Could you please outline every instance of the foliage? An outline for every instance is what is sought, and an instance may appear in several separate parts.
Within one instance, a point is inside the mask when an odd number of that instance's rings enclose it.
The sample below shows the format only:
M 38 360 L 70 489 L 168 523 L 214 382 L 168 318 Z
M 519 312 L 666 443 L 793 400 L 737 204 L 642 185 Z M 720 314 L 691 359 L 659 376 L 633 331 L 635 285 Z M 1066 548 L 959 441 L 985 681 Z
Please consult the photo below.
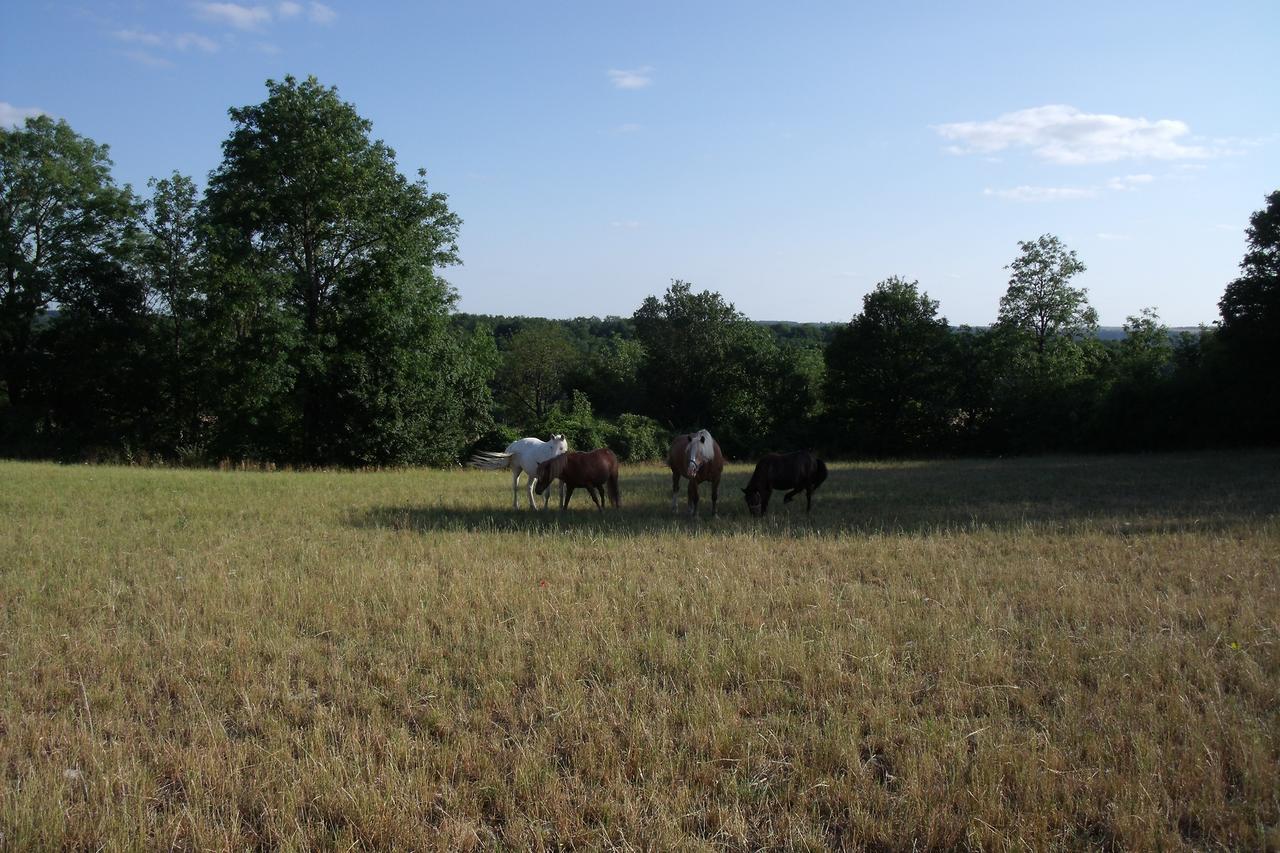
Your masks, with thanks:
M 565 396 L 564 380 L 574 369 L 578 356 L 568 336 L 559 324 L 545 323 L 527 324 L 512 336 L 502 357 L 496 378 L 499 399 L 504 405 L 508 419 L 516 424 L 533 424 L 543 422 L 552 406 Z
M 1241 275 L 1227 286 L 1220 302 L 1223 367 L 1227 389 L 1226 407 L 1231 411 L 1232 432 L 1239 440 L 1272 442 L 1280 435 L 1280 378 L 1274 366 L 1280 347 L 1280 189 L 1267 195 L 1265 208 L 1254 213 L 1246 232 L 1248 247 L 1240 265 Z
M 219 424 L 234 426 L 221 440 L 234 446 L 245 436 L 244 428 L 267 422 L 268 429 L 255 437 L 265 455 L 317 462 L 398 464 L 448 461 L 482 431 L 462 419 L 485 408 L 484 394 L 462 361 L 466 351 L 446 320 L 455 295 L 435 271 L 456 261 L 457 216 L 448 210 L 445 195 L 429 191 L 424 178 L 409 182 L 397 169 L 392 150 L 369 137 L 370 123 L 313 78 L 300 83 L 288 76 L 281 84 L 268 80 L 266 102 L 229 111 L 235 128 L 223 145 L 224 163 L 211 175 L 207 202 L 222 270 L 211 298 L 224 322 L 220 360 L 237 363 L 237 377 L 251 385 L 238 397 L 223 396 Z M 263 351 L 264 336 L 274 343 Z M 246 336 L 244 322 L 255 324 Z
M 1011 272 L 1007 291 L 1001 299 L 996 327 L 1004 336 L 1015 371 L 1042 388 L 1060 388 L 1086 376 L 1099 354 L 1096 347 L 1097 313 L 1087 302 L 1087 289 L 1070 287 L 1070 280 L 1087 269 L 1074 253 L 1053 235 L 1042 235 L 1036 241 L 1019 241 L 1020 255 L 1007 267 Z
M 623 462 L 641 462 L 661 460 L 665 459 L 669 448 L 669 435 L 656 420 L 642 415 L 631 413 L 624 413 L 619 416 L 612 428 L 608 432 L 608 446 L 614 449 Z
M 864 298 L 863 311 L 846 326 L 838 330 L 826 352 L 827 390 L 834 434 L 840 436 L 844 448 L 879 455 L 899 455 L 909 450 L 928 452 L 936 450 L 949 420 L 948 379 L 944 371 L 949 356 L 950 332 L 945 318 L 938 316 L 938 302 L 919 290 L 918 283 L 894 276 L 877 284 Z
M 128 187 L 117 187 L 111 176 L 107 147 L 75 133 L 65 121 L 38 116 L 28 118 L 22 128 L 0 128 L 0 290 L 0 378 L 10 407 L 10 426 L 19 430 L 56 429 L 58 425 L 50 422 L 47 401 L 38 400 L 39 386 L 48 386 L 48 377 L 40 375 L 39 333 L 48 326 L 43 321 L 51 306 L 95 301 L 99 287 L 117 290 L 131 252 L 139 206 Z M 93 368 L 93 340 L 84 341 L 90 361 L 85 366 Z
M 1196 447 L 1280 441 L 1280 380 L 1270 365 L 1280 345 L 1280 190 L 1251 219 L 1241 273 L 1222 294 L 1222 327 L 1173 337 L 1150 308 L 1102 336 L 1085 289 L 1075 286 L 1085 264 L 1053 234 L 1020 243 L 993 327 L 952 330 L 917 282 L 894 277 L 878 283 L 849 324 L 752 322 L 719 292 L 697 292 L 683 280 L 642 302 L 631 317 L 552 319 L 455 314 L 456 295 L 440 271 L 457 260 L 459 221 L 444 195 L 400 173 L 394 154 L 334 89 L 290 77 L 268 83 L 265 101 L 230 111 L 233 127 L 202 197 L 193 179 L 178 173 L 152 181 L 144 203 L 113 182 L 106 148 L 45 116 L 0 134 L 0 453 L 65 458 L 208 461 L 230 459 L 314 465 L 454 464 L 476 448 L 493 449 L 523 435 L 564 430 L 578 447 L 612 445 L 625 460 L 660 459 L 672 431 L 711 428 L 731 459 L 800 448 L 883 456 Z
M 1019 241 L 1020 255 L 1006 268 L 1011 270 L 1008 289 L 1001 299 L 993 344 L 1001 367 L 993 394 L 999 422 L 1014 449 L 1039 452 L 1053 447 L 1078 448 L 1083 444 L 1087 423 L 1093 415 L 1090 404 L 1098 398 L 1086 385 L 1105 359 L 1096 335 L 1098 314 L 1087 302 L 1087 290 L 1070 286 L 1070 281 L 1085 270 L 1085 265 L 1054 235 L 1043 235 L 1035 241 Z
M 204 256 L 203 225 L 195 183 L 191 178 L 175 172 L 168 178 L 151 180 L 152 197 L 146 203 L 143 222 L 147 239 L 142 243 L 140 265 L 152 301 L 159 313 L 155 332 L 164 339 L 164 372 L 169 409 L 157 430 L 153 443 L 175 447 L 199 448 L 202 444 L 200 368 L 207 354 L 201 347 L 206 343 L 201 334 L 207 267 Z
M 718 293 L 707 291 L 695 293 L 690 284 L 676 279 L 661 298 L 647 297 L 633 316 L 637 337 L 646 352 L 640 375 L 651 413 L 671 431 L 712 426 L 725 452 L 732 455 L 756 451 L 767 443 L 772 421 L 767 385 L 761 382 L 761 367 L 774 363 L 777 347 L 767 331 L 749 321 Z

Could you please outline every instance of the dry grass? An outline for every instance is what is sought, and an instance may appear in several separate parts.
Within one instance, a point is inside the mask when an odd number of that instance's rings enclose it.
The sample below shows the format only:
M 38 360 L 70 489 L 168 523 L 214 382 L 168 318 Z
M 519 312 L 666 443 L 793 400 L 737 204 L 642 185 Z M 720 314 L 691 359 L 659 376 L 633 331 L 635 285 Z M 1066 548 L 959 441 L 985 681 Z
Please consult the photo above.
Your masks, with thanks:
M 835 466 L 809 520 L 792 505 L 753 525 L 736 491 L 749 473 L 739 466 L 728 473 L 722 518 L 692 523 L 665 513 L 667 478 L 658 468 L 623 469 L 623 511 L 598 516 L 583 503 L 565 516 L 511 512 L 506 475 L 460 472 L 250 474 L 0 464 L 0 847 L 33 848 L 641 847 L 646 848 L 1276 848 L 1280 841 L 1280 589 L 1280 453 Z

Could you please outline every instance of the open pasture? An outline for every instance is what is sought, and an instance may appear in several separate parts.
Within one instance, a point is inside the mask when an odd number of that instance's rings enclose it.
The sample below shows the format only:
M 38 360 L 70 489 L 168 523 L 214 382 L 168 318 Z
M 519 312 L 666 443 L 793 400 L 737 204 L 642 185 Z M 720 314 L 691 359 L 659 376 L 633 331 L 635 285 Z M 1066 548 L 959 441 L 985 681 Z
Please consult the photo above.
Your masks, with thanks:
M 777 496 L 764 522 L 750 520 L 740 494 L 750 466 L 729 468 L 714 521 L 705 485 L 700 520 L 671 516 L 666 468 L 623 467 L 621 510 L 598 514 L 580 492 L 568 514 L 512 512 L 509 475 L 469 471 L 358 473 L 229 473 L 0 463 L 0 848 L 349 848 L 633 847 L 671 849 L 843 848 L 1274 848 L 1280 844 L 1280 453 L 1236 453 L 834 465 L 809 517 Z

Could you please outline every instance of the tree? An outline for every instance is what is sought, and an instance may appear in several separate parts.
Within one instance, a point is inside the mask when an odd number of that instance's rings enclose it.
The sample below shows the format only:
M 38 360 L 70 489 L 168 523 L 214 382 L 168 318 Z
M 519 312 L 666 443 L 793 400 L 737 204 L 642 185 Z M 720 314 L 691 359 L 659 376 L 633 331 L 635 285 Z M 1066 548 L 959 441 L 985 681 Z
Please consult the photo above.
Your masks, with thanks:
M 1099 383 L 1101 399 L 1093 428 L 1093 445 L 1107 449 L 1149 450 L 1171 445 L 1177 432 L 1170 426 L 1177 417 L 1172 382 L 1174 347 L 1167 327 L 1161 323 L 1155 308 L 1143 308 L 1138 315 L 1129 316 L 1124 325 L 1125 337 L 1109 351 L 1112 357 L 1110 371 L 1104 371 Z
M 1252 214 L 1246 233 L 1248 246 L 1240 265 L 1242 275 L 1228 285 L 1219 303 L 1223 335 L 1227 339 L 1257 335 L 1274 341 L 1280 339 L 1280 189 L 1266 196 L 1266 207 Z
M 504 355 L 497 379 L 500 398 L 507 406 L 510 415 L 516 422 L 529 426 L 541 423 L 552 406 L 565 396 L 564 380 L 574 366 L 579 356 L 562 327 L 552 323 L 534 323 L 525 326 L 513 336 Z
M 1280 189 L 1266 196 L 1266 206 L 1252 215 L 1247 231 L 1247 249 L 1240 265 L 1241 275 L 1227 286 L 1220 302 L 1222 363 L 1214 367 L 1223 373 L 1230 399 L 1226 403 L 1232 409 L 1231 429 L 1241 441 L 1274 443 L 1280 435 L 1280 383 L 1273 365 L 1280 348 Z
M 203 297 L 200 276 L 204 248 L 200 234 L 200 216 L 196 187 L 191 178 L 175 172 L 169 178 L 149 180 L 152 196 L 145 206 L 144 224 L 148 237 L 141 254 L 150 293 L 163 315 L 168 402 L 170 406 L 167 443 L 175 447 L 197 440 L 200 425 L 198 400 L 195 395 L 195 373 L 200 359 L 193 351 L 193 340 L 197 334 Z
M 640 375 L 654 416 L 672 431 L 707 426 L 715 432 L 728 453 L 744 453 L 766 444 L 773 420 L 768 403 L 767 373 L 762 370 L 775 361 L 776 346 L 769 332 L 755 325 L 719 294 L 711 291 L 694 293 L 690 284 L 676 279 L 661 298 L 648 296 L 633 316 L 637 338 L 646 349 Z
M 473 378 L 461 363 L 467 349 L 446 320 L 456 295 L 436 271 L 458 261 L 456 242 L 460 219 L 448 209 L 446 195 L 428 190 L 423 171 L 411 182 L 398 171 L 393 150 L 369 137 L 370 123 L 313 77 L 301 83 L 288 76 L 283 82 L 268 81 L 265 102 L 229 111 L 235 128 L 223 145 L 223 163 L 211 174 L 206 202 L 218 257 L 213 312 L 222 324 L 222 362 L 235 386 L 235 396 L 223 395 L 219 419 L 224 447 L 315 462 L 370 463 L 444 462 L 459 451 L 477 429 L 461 417 L 481 404 Z
M 845 445 L 880 455 L 937 450 L 947 424 L 947 388 L 945 371 L 951 334 L 946 319 L 938 315 L 938 302 L 919 290 L 918 283 L 894 276 L 878 283 L 864 298 L 862 312 L 837 332 L 826 352 L 828 405 L 837 435 L 843 436 Z
M 53 305 L 73 301 L 94 286 L 94 277 L 126 256 L 139 209 L 129 187 L 117 187 L 111 176 L 107 147 L 75 133 L 65 121 L 38 116 L 27 119 L 22 129 L 0 129 L 0 268 L 3 278 L 0 306 L 0 362 L 9 403 L 17 408 L 27 404 L 33 378 L 31 359 L 37 323 Z
M 1152 382 L 1162 378 L 1172 361 L 1174 350 L 1168 327 L 1161 323 L 1157 310 L 1150 307 L 1142 309 L 1139 314 L 1129 316 L 1123 326 L 1124 336 L 1119 345 L 1119 368 L 1122 376 L 1128 380 L 1140 382 Z
M 1083 442 L 1098 394 L 1086 384 L 1105 358 L 1096 336 L 1098 316 L 1087 300 L 1087 290 L 1069 286 L 1072 279 L 1086 269 L 1083 263 L 1053 235 L 1044 235 L 1034 241 L 1019 242 L 1020 254 L 1007 268 L 1011 270 L 1008 289 L 1002 298 L 991 344 L 998 366 L 993 393 L 995 408 L 991 429 L 1003 432 L 1009 449 L 1034 452 L 1078 446 Z
M 1082 365 L 1080 342 L 1093 339 L 1097 331 L 1097 313 L 1087 302 L 1087 290 L 1070 287 L 1070 280 L 1087 269 L 1072 250 L 1067 249 L 1056 236 L 1045 234 L 1036 240 L 1019 242 L 1020 255 L 1007 267 L 1011 272 L 1007 291 L 1000 301 L 997 325 L 1015 340 L 1029 345 L 1036 371 L 1044 378 L 1054 373 L 1060 376 L 1078 371 Z

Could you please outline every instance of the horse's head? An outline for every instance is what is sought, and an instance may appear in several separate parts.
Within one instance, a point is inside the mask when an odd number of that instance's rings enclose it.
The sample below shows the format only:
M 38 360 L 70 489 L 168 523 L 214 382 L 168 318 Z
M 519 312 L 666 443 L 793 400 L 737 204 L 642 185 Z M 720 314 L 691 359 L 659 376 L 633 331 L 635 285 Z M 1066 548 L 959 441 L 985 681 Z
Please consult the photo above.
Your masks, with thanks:
M 563 434 L 556 433 L 550 436 L 549 443 L 555 445 L 556 455 L 562 454 L 568 452 L 568 443 Z
M 550 461 L 545 461 L 538 464 L 535 474 L 536 483 L 535 488 L 535 493 L 542 496 L 548 489 L 553 478 L 550 476 Z
M 749 486 L 743 489 L 745 501 L 752 517 L 760 517 L 763 512 L 763 507 L 762 496 L 759 490 Z
M 687 467 L 687 478 L 693 479 L 703 465 L 706 437 L 705 433 L 698 433 L 689 435 Z

